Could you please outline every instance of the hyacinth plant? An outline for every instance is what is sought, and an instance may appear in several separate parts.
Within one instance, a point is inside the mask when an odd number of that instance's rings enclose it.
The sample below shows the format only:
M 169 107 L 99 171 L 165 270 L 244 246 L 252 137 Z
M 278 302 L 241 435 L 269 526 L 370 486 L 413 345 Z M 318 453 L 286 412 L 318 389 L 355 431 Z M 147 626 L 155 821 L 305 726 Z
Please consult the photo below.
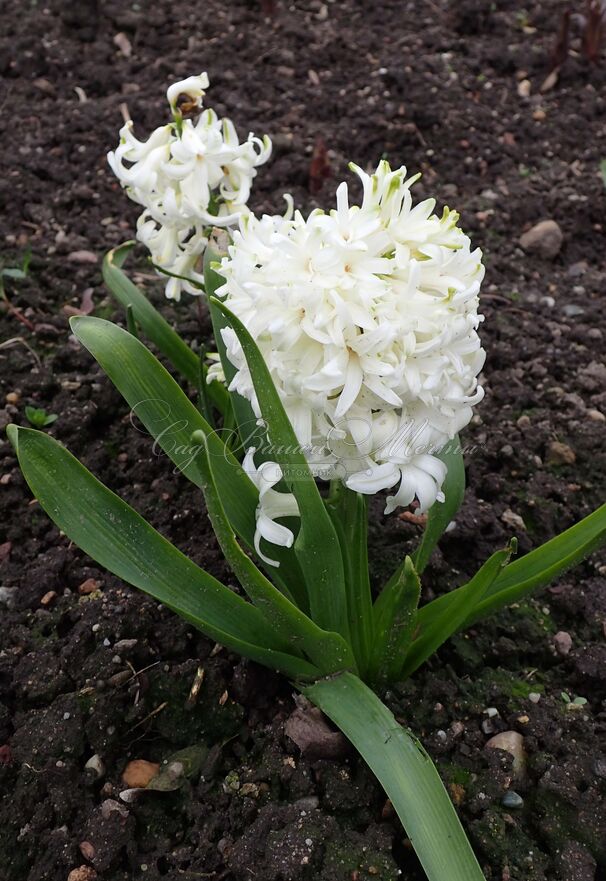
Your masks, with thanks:
M 208 80 L 205 74 L 173 85 L 167 93 L 173 120 L 138 142 L 128 121 L 108 162 L 131 198 L 144 207 L 137 230 L 173 300 L 185 293 L 202 296 L 211 316 L 218 353 L 193 352 L 121 270 L 132 242 L 108 254 L 103 267 L 106 283 L 126 312 L 127 329 L 94 317 L 73 317 L 72 332 L 98 362 L 159 446 L 184 476 L 203 491 L 207 515 L 242 591 L 238 593 L 195 565 L 47 434 L 13 425 L 7 429 L 30 487 L 46 512 L 74 543 L 121 579 L 149 593 L 226 648 L 283 673 L 347 735 L 385 787 L 430 881 L 480 881 L 483 875 L 435 767 L 413 732 L 401 726 L 376 694 L 386 685 L 412 675 L 450 636 L 549 582 L 606 540 L 606 505 L 542 547 L 513 562 L 515 539 L 492 555 L 470 581 L 427 603 L 420 604 L 421 578 L 432 551 L 462 504 L 465 476 L 458 436 L 483 396 L 477 378 L 485 360 L 479 337 L 479 291 L 484 272 L 481 255 L 457 225 L 457 213 L 434 214 L 434 200 L 412 204 L 413 178 L 382 161 L 372 175 L 352 165 L 363 186 L 361 205 L 350 205 L 346 183 L 338 187 L 335 210 L 302 216 L 288 199 L 287 215 L 255 217 L 246 206 L 256 168 L 270 157 L 271 143 L 251 136 L 240 144 L 234 125 L 201 105 Z M 400 565 L 375 598 L 371 590 L 367 550 L 368 498 L 386 489 L 386 514 L 415 503 L 428 520 L 418 549 Z M 196 397 L 195 403 L 138 337 L 147 337 Z

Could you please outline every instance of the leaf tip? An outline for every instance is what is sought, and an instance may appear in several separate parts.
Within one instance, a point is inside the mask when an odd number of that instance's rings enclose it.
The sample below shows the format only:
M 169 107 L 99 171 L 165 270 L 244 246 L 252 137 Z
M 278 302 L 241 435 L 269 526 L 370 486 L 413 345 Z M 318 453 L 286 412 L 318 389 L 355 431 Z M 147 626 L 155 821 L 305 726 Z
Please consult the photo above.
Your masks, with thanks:
M 6 433 L 9 440 L 16 452 L 18 449 L 18 436 L 19 428 L 15 423 L 11 423 L 6 426 Z

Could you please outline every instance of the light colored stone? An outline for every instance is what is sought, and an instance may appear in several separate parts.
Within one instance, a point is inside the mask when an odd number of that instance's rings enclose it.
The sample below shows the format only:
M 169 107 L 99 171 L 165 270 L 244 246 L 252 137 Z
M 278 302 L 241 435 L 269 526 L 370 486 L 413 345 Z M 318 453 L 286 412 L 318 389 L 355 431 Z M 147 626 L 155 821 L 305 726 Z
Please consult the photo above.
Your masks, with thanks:
M 520 238 L 520 244 L 525 251 L 532 254 L 536 254 L 545 259 L 554 259 L 560 251 L 563 241 L 563 232 L 555 220 L 542 220 L 526 232 Z
M 547 448 L 547 464 L 554 465 L 570 465 L 575 463 L 576 459 L 576 455 L 570 446 L 558 441 L 552 441 Z
M 492 737 L 485 745 L 485 749 L 501 749 L 511 754 L 513 758 L 513 764 L 512 769 L 516 778 L 523 776 L 526 762 L 526 754 L 524 748 L 524 739 L 522 735 L 515 731 L 511 730 L 509 731 L 501 732 Z
M 570 653 L 573 644 L 572 639 L 569 633 L 564 631 L 560 631 L 553 636 L 553 643 L 557 653 L 561 656 L 566 656 Z
M 516 530 L 526 530 L 525 524 L 521 516 L 508 508 L 501 514 L 501 520 L 508 526 Z
M 90 866 L 83 865 L 70 871 L 69 875 L 67 877 L 67 881 L 94 881 L 97 877 L 97 873 L 95 869 Z

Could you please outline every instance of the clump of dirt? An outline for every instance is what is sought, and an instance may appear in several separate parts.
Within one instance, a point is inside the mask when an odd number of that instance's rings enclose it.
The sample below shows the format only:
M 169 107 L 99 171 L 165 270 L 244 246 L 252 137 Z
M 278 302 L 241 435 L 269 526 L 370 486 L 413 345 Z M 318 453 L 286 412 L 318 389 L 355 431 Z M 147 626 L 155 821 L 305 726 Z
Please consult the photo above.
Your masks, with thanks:
M 68 312 L 92 301 L 95 315 L 120 319 L 102 285 L 99 260 L 105 250 L 132 236 L 136 214 L 107 169 L 104 153 L 116 144 L 121 102 L 126 102 L 142 135 L 164 118 L 164 90 L 172 80 L 207 69 L 212 80 L 208 101 L 240 127 L 274 137 L 274 159 L 255 181 L 254 209 L 276 211 L 286 189 L 303 209 L 329 204 L 350 160 L 368 167 L 382 157 L 424 173 L 415 193 L 463 209 L 463 225 L 485 252 L 487 275 L 483 298 L 486 397 L 466 434 L 469 489 L 464 506 L 433 558 L 423 583 L 426 600 L 462 582 L 516 531 L 522 553 L 588 514 L 604 497 L 606 384 L 603 362 L 605 192 L 598 171 L 606 73 L 572 53 L 555 87 L 541 93 L 564 2 L 519 4 L 504 0 L 481 9 L 476 2 L 385 3 L 374 9 L 354 1 L 328 2 L 171 4 L 57 3 L 7 5 L 0 42 L 3 116 L 11 120 L 12 146 L 0 156 L 1 262 L 19 266 L 30 248 L 29 278 L 7 284 L 7 294 L 26 322 L 2 309 L 0 425 L 25 422 L 24 407 L 33 404 L 59 416 L 48 430 L 198 563 L 233 585 L 204 514 L 201 498 L 136 429 L 121 398 L 69 334 Z M 80 866 L 82 877 L 115 880 L 208 877 L 217 881 L 422 880 L 424 876 L 380 786 L 352 752 L 329 758 L 303 755 L 284 730 L 296 707 L 288 682 L 213 645 L 175 616 L 103 572 L 67 541 L 32 500 L 5 440 L 0 444 L 0 578 L 0 860 L 2 881 L 63 881 Z M 451 641 L 423 670 L 385 696 L 399 718 L 418 733 L 437 762 L 489 880 L 598 881 L 606 876 L 606 772 L 605 559 L 595 555 L 548 590 Z M 419 537 L 418 526 L 383 514 L 377 503 L 371 526 L 373 576 L 377 589 Z M 148 791 L 123 798 L 122 772 L 132 758 L 165 764 L 184 749 L 199 758 L 169 791 Z M 195 347 L 209 336 L 209 323 L 190 302 L 166 304 L 143 253 L 136 253 L 129 271 Z M 564 240 L 556 256 L 525 253 L 518 242 L 527 229 L 546 219 L 558 222 Z M 509 730 L 523 736 L 524 774 L 514 774 L 510 753 L 484 749 L 490 737 Z M 328 148 L 320 177 L 309 172 L 320 141 Z M 570 651 L 562 654 L 553 638 L 559 632 L 570 634 Z

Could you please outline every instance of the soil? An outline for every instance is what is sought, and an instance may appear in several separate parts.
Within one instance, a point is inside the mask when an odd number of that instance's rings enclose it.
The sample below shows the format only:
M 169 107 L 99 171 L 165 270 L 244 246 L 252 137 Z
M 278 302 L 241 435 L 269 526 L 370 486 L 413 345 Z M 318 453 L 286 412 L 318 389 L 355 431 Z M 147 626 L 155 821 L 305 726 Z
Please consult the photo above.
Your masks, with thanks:
M 255 183 L 253 207 L 280 211 L 280 194 L 287 189 L 303 209 L 329 204 L 350 160 L 367 167 L 382 157 L 424 173 L 415 193 L 461 208 L 463 225 L 485 252 L 487 278 L 484 287 L 485 399 L 466 434 L 469 489 L 463 509 L 433 558 L 424 581 L 427 599 L 461 582 L 516 531 L 522 554 L 593 510 L 605 497 L 604 427 L 605 190 L 598 170 L 603 151 L 606 67 L 585 62 L 576 41 L 555 85 L 541 93 L 565 2 L 457 0 L 298 2 L 83 2 L 4 2 L 0 56 L 2 116 L 9 121 L 0 158 L 1 261 L 13 267 L 32 249 L 28 278 L 6 282 L 8 295 L 26 322 L 2 309 L 0 421 L 27 424 L 23 407 L 33 404 L 59 416 L 48 430 L 176 544 L 217 576 L 232 583 L 206 520 L 200 496 L 153 451 L 149 438 L 134 429 L 120 397 L 68 332 L 68 312 L 93 298 L 94 314 L 122 321 L 100 280 L 100 259 L 105 250 L 132 236 L 136 214 L 107 169 L 104 153 L 116 144 L 121 102 L 127 102 L 141 135 L 164 119 L 164 92 L 170 81 L 207 69 L 212 80 L 208 103 L 234 119 L 240 131 L 269 132 L 276 152 Z M 215 646 L 167 611 L 99 569 L 61 535 L 31 499 L 7 441 L 0 441 L 1 568 L 0 669 L 0 881 L 61 881 L 82 879 L 213 879 L 217 881 L 421 881 L 423 874 L 382 790 L 355 754 L 305 757 L 284 730 L 296 706 L 288 682 Z M 441 769 L 488 879 L 503 881 L 606 881 L 606 560 L 598 553 L 546 590 L 450 642 L 422 671 L 385 695 L 397 716 L 416 730 Z M 176 790 L 146 792 L 128 804 L 120 800 L 124 767 L 134 758 L 163 763 L 184 749 L 187 773 Z M 373 573 L 377 586 L 418 538 L 418 526 L 377 512 L 371 525 Z M 194 346 L 209 332 L 190 300 L 170 306 L 139 251 L 129 270 Z M 564 244 L 553 260 L 523 253 L 518 237 L 543 218 L 558 221 Z M 508 752 L 483 749 L 489 736 L 512 729 L 523 735 L 527 762 L 522 776 L 514 777 Z M 310 182 L 310 162 L 320 140 L 328 150 L 327 176 Z M 196 701 L 188 696 L 200 669 L 204 675 Z M 98 770 L 84 767 L 95 754 Z

